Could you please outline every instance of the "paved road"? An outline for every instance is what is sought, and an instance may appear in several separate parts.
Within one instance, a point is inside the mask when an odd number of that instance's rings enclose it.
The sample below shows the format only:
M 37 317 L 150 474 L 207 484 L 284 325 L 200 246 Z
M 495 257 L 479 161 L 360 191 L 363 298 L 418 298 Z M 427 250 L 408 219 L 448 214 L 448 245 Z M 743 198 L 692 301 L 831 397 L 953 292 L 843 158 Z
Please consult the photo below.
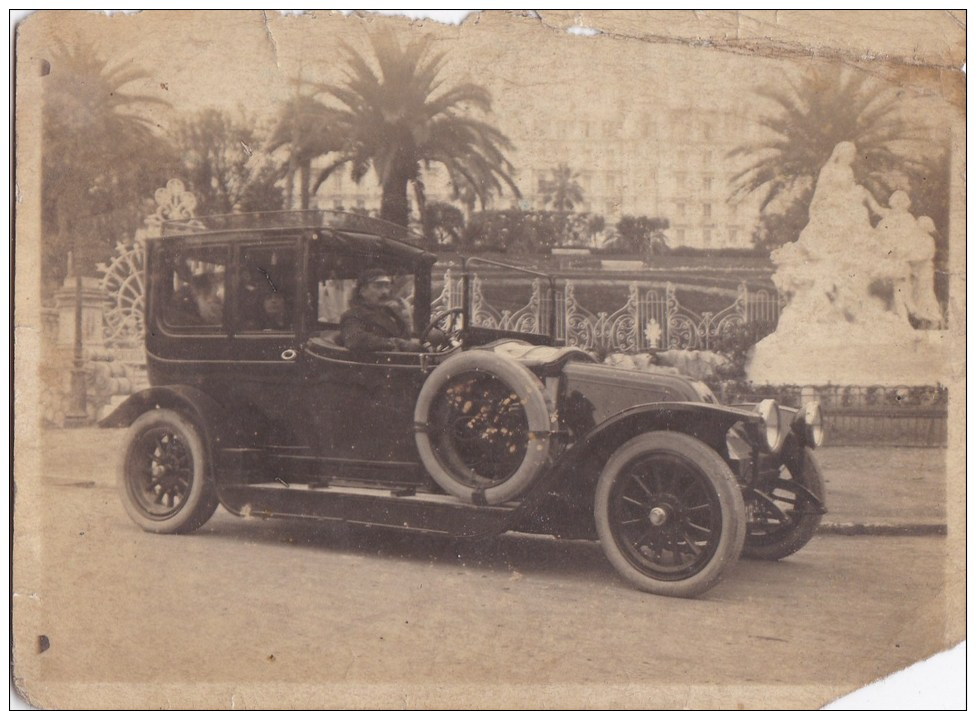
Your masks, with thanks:
M 947 493 L 944 449 L 880 447 L 826 447 L 816 453 L 827 484 L 829 514 L 823 519 L 831 528 L 842 529 L 853 523 L 871 527 L 906 528 L 914 526 L 921 530 L 930 531 L 946 524 Z M 116 459 L 124 436 L 123 429 L 104 430 L 91 428 L 76 430 L 50 430 L 44 436 L 45 467 L 41 475 L 47 483 L 111 485 L 114 481 Z
M 723 582 L 699 600 L 675 600 L 638 593 L 617 577 L 596 544 L 508 534 L 487 548 L 416 535 L 239 519 L 221 511 L 197 535 L 172 537 L 143 534 L 126 518 L 111 482 L 113 456 L 92 446 L 117 433 L 86 431 L 45 438 L 46 465 L 40 485 L 23 489 L 20 500 L 34 512 L 19 551 L 41 562 L 15 576 L 16 673 L 27 678 L 37 705 L 64 706 L 67 698 L 81 704 L 125 681 L 133 696 L 114 705 L 269 707 L 290 703 L 302 706 L 412 706 L 444 704 L 461 692 L 464 707 L 537 706 L 556 692 L 568 707 L 730 707 L 740 698 L 752 707 L 813 707 L 945 647 L 947 538 L 939 536 L 820 536 L 793 558 L 776 564 L 742 560 Z M 807 688 L 801 702 L 791 695 Z M 87 433 L 88 447 L 76 446 Z

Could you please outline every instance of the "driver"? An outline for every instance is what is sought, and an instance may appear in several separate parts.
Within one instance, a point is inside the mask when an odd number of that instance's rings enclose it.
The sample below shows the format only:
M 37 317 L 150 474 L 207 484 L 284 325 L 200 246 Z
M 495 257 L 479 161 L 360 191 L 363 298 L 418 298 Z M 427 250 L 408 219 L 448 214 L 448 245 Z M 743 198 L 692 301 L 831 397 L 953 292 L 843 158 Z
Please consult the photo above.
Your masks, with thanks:
M 403 303 L 392 296 L 393 281 L 384 269 L 372 268 L 362 273 L 358 279 L 350 303 L 350 307 L 342 316 L 340 322 L 342 344 L 353 351 L 387 351 L 420 352 L 425 349 L 418 339 L 410 337 L 408 322 Z

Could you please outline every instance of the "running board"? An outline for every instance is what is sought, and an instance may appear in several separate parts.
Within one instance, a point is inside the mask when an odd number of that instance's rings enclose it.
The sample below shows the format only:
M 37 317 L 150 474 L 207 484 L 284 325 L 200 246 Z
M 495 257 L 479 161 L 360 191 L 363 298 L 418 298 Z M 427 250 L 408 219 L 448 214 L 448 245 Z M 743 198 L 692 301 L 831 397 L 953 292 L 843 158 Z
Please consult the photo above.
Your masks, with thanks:
M 402 489 L 374 489 L 340 486 L 325 488 L 311 488 L 301 485 L 288 486 L 280 483 L 222 486 L 219 491 L 220 502 L 231 512 L 244 517 L 277 518 L 299 518 L 403 529 L 465 537 L 498 535 L 512 528 L 520 508 L 519 503 L 489 506 L 480 506 L 463 502 L 450 495 L 423 493 L 405 495 Z

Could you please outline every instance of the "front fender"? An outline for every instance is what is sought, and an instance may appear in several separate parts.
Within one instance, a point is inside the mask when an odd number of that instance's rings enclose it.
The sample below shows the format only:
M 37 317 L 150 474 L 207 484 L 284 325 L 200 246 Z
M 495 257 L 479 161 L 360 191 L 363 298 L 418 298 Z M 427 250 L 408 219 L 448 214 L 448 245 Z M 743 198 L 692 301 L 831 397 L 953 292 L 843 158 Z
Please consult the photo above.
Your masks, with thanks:
M 590 464 L 589 469 L 596 467 L 597 473 L 615 450 L 627 441 L 646 432 L 662 430 L 680 432 L 704 442 L 727 460 L 726 434 L 731 427 L 740 422 L 755 423 L 761 422 L 761 418 L 755 413 L 718 405 L 696 402 L 661 402 L 636 406 L 626 409 L 602 422 L 566 449 L 555 463 L 556 467 L 576 468 L 580 465 Z

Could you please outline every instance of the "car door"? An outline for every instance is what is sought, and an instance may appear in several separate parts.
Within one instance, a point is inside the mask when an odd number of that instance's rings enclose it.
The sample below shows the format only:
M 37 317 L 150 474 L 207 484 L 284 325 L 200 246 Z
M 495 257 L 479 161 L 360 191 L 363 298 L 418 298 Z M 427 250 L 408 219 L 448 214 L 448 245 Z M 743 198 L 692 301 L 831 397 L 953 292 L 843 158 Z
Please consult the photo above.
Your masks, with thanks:
M 225 303 L 231 280 L 232 249 L 226 240 L 190 237 L 150 245 L 149 306 L 150 321 L 147 325 L 147 364 L 153 385 L 185 385 L 202 390 L 221 403 L 220 390 L 214 385 L 225 376 L 228 364 L 233 359 L 233 346 L 230 336 L 231 320 Z
M 279 448 L 306 448 L 308 444 L 303 438 L 301 396 L 303 390 L 301 361 L 302 301 L 302 248 L 300 234 L 241 239 L 234 246 L 234 265 L 229 304 L 232 352 L 220 384 L 236 411 L 247 424 L 249 440 L 256 446 Z
M 426 356 L 408 353 L 354 353 L 343 347 L 339 334 L 341 316 L 349 306 L 357 275 L 369 265 L 382 264 L 394 278 L 397 294 L 406 300 L 413 299 L 416 278 L 411 265 L 403 265 L 383 258 L 320 244 L 310 252 L 308 306 L 309 338 L 303 351 L 307 439 L 315 456 L 330 476 L 379 482 L 419 482 L 423 478 L 413 434 L 413 412 L 417 396 L 427 375 Z
M 417 397 L 427 374 L 421 363 L 423 355 L 404 353 L 376 353 L 354 354 L 326 339 L 312 338 L 306 348 L 307 388 L 305 395 L 309 404 L 309 424 L 314 430 L 312 447 L 317 456 L 363 470 L 414 469 L 419 462 L 413 435 L 413 412 Z

